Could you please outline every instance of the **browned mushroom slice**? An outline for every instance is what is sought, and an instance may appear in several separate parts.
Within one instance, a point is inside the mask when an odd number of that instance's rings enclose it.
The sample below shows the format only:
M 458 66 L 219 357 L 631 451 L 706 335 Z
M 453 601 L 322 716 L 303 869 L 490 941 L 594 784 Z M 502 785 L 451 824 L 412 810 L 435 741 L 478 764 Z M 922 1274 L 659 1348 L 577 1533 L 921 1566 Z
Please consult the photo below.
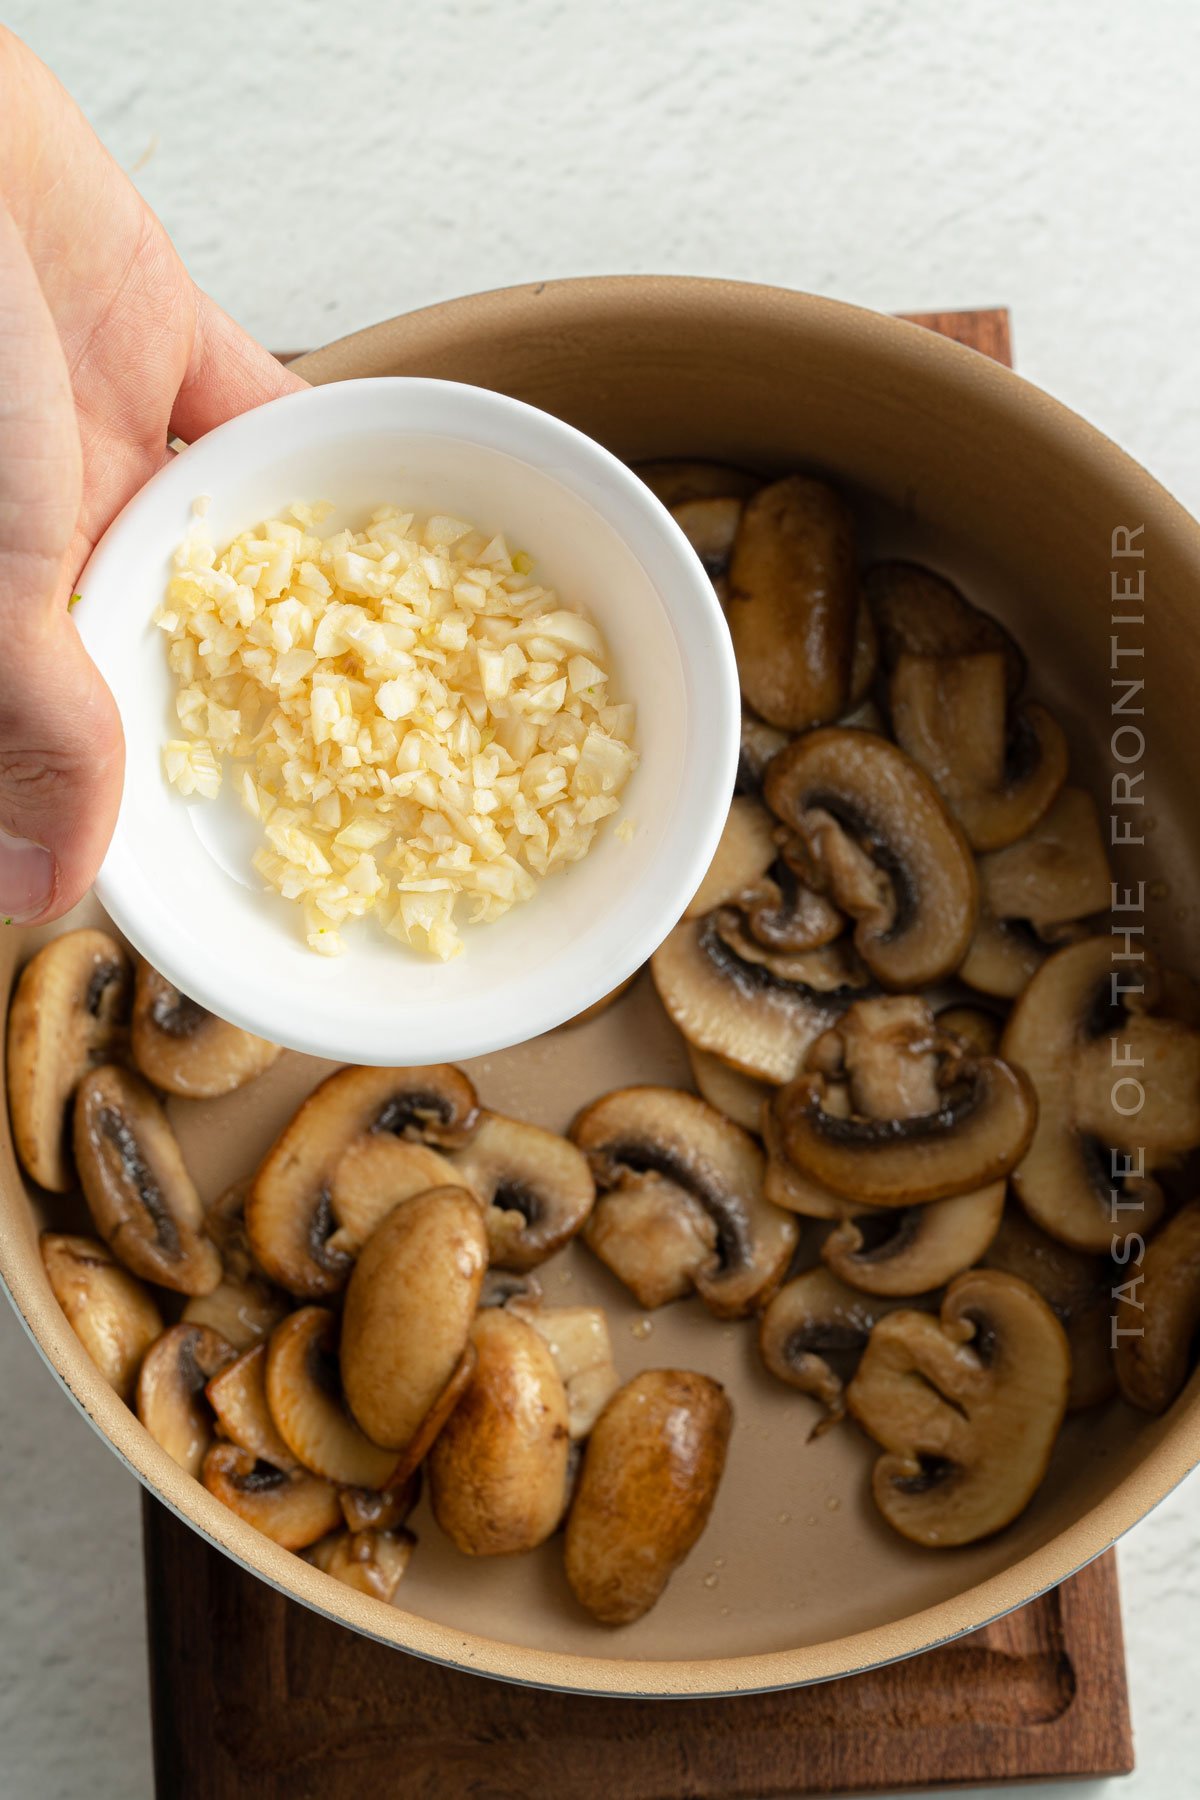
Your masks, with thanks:
M 410 1532 L 378 1529 L 365 1529 L 357 1531 L 340 1531 L 322 1539 L 309 1550 L 309 1558 L 315 1567 L 343 1583 L 386 1604 L 391 1602 L 411 1559 L 417 1541 Z
M 337 1163 L 328 1184 L 331 1215 L 337 1226 L 325 1243 L 330 1256 L 343 1252 L 354 1256 L 394 1206 L 434 1187 L 460 1184 L 462 1180 L 449 1157 L 427 1145 L 384 1133 L 369 1133 L 355 1139 Z
M 744 696 L 757 715 L 777 726 L 798 732 L 836 718 L 847 706 L 851 688 L 859 589 L 852 520 L 844 501 L 824 483 L 797 474 L 762 489 L 745 504 L 730 564 L 727 613 Z
M 9 1012 L 6 1069 L 13 1134 L 17 1153 L 26 1172 L 44 1188 L 63 1193 L 73 1184 L 70 1150 L 70 1105 L 80 1080 L 91 1067 L 111 1057 L 128 1014 L 131 985 L 130 961 L 124 949 L 104 932 L 86 929 L 66 933 L 45 945 L 25 967 L 16 985 Z
M 204 1394 L 207 1381 L 236 1357 L 232 1347 L 216 1333 L 204 1327 L 180 1323 L 166 1330 L 145 1355 L 137 1381 L 136 1406 L 138 1417 L 158 1443 L 187 1473 L 198 1477 L 204 1455 L 213 1437 L 212 1414 Z
M 702 1275 L 710 1275 L 719 1268 L 717 1223 L 695 1196 L 660 1174 L 649 1172 L 642 1174 L 628 1173 L 612 1191 L 600 1194 L 583 1234 L 589 1248 L 649 1311 L 691 1294 Z
M 707 1525 L 724 1467 L 732 1423 L 732 1408 L 720 1384 L 703 1375 L 677 1370 L 651 1370 L 640 1373 L 614 1396 L 601 1415 L 589 1439 L 565 1534 L 565 1565 L 568 1581 L 581 1604 L 603 1624 L 630 1624 L 650 1610 Z
M 346 1294 L 340 1346 L 341 1377 L 347 1401 L 358 1424 L 373 1442 L 395 1451 L 411 1451 L 431 1417 L 443 1417 L 446 1392 L 461 1392 L 461 1371 L 487 1261 L 487 1239 L 480 1208 L 475 1198 L 460 1188 L 438 1188 L 398 1205 L 374 1232 L 355 1263 Z M 402 1479 L 413 1463 L 400 1458 L 393 1479 Z
M 402 1527 L 416 1505 L 421 1489 L 421 1474 L 417 1470 L 402 1484 L 382 1490 L 342 1487 L 339 1492 L 339 1501 L 348 1530 L 352 1533 L 371 1530 L 394 1531 Z
M 855 622 L 855 634 L 848 705 L 852 712 L 869 710 L 876 713 L 868 698 L 878 670 L 880 648 L 878 630 L 874 617 L 864 598 L 860 595 Z M 842 714 L 839 722 L 847 725 L 851 723 L 850 714 Z M 879 729 L 881 725 L 873 725 L 868 728 Z
M 629 990 L 640 974 L 640 968 L 598 1000 L 564 1023 L 564 1029 L 585 1024 L 604 1013 Z
M 1013 1177 L 1016 1194 L 1031 1217 L 1053 1237 L 1082 1251 L 1107 1252 L 1114 1229 L 1114 1204 L 1130 1205 L 1133 1193 L 1141 1204 L 1139 1230 L 1151 1229 L 1163 1206 L 1151 1176 L 1200 1143 L 1200 1033 L 1176 1020 L 1149 1015 L 1156 999 L 1158 972 L 1151 958 L 1129 964 L 1121 939 L 1098 936 L 1056 951 L 1035 975 L 1013 1009 L 1002 1042 L 1002 1056 L 1024 1070 L 1038 1093 L 1036 1134 Z
M 741 745 L 735 789 L 737 794 L 755 795 L 759 793 L 766 768 L 772 758 L 790 741 L 789 734 L 757 718 L 743 706 L 741 724 Z
M 997 1015 L 979 1006 L 957 1004 L 942 1009 L 935 1017 L 938 1031 L 957 1040 L 970 1053 L 976 1055 L 993 1055 L 998 1052 L 1002 1026 Z
M 846 994 L 870 985 L 870 977 L 847 937 L 801 949 L 786 949 L 765 944 L 754 936 L 743 913 L 734 907 L 719 907 L 708 916 L 707 925 L 742 965 L 752 965 L 777 982 L 821 994 Z
M 580 1230 L 592 1208 L 596 1193 L 586 1159 L 568 1140 L 536 1126 L 485 1111 L 469 1144 L 450 1158 L 455 1172 L 451 1177 L 476 1194 L 485 1207 L 491 1263 L 521 1271 L 538 1265 L 563 1247 Z
M 1002 1529 L 1023 1510 L 1042 1481 L 1065 1410 L 1070 1372 L 1069 1349 L 1061 1325 L 1041 1297 L 1020 1280 L 993 1270 L 974 1270 L 958 1277 L 946 1293 L 939 1318 L 906 1309 L 891 1313 L 876 1324 L 846 1397 L 849 1411 L 885 1451 L 875 1464 L 872 1493 L 884 1519 L 906 1538 L 929 1547 L 948 1548 L 977 1541 Z
M 696 552 L 722 603 L 727 600 L 727 579 L 734 542 L 743 510 L 743 500 L 734 496 L 725 495 L 691 499 L 672 506 L 672 514 Z
M 1200 1322 L 1200 1201 L 1192 1200 L 1168 1221 L 1147 1246 L 1140 1270 L 1140 1283 L 1130 1270 L 1113 1325 L 1116 1375 L 1123 1397 L 1137 1407 L 1155 1414 L 1163 1413 L 1181 1392 L 1190 1372 L 1192 1352 Z
M 858 921 L 853 942 L 871 972 L 884 987 L 909 990 L 940 979 L 957 968 L 970 942 L 979 901 L 974 863 L 961 831 L 925 773 L 895 745 L 871 733 L 833 728 L 808 733 L 780 752 L 768 769 L 764 793 L 770 806 L 806 846 L 813 865 L 813 885 L 823 887 L 838 908 Z
M 809 1052 L 807 1067 L 845 1085 L 848 1105 L 842 1114 L 895 1121 L 920 1118 L 937 1111 L 941 1101 L 940 1056 L 944 1047 L 928 1004 L 919 996 L 876 996 L 856 1000 Z
M 531 1324 L 505 1308 L 479 1313 L 471 1330 L 477 1358 L 474 1374 L 455 1410 L 433 1444 L 428 1465 L 431 1502 L 436 1521 L 462 1553 L 475 1556 L 507 1555 L 535 1548 L 552 1534 L 561 1519 L 565 1499 L 569 1442 L 567 1402 L 564 1386 L 546 1342 Z
M 756 799 L 740 796 L 732 801 L 719 844 L 705 877 L 684 914 L 685 919 L 697 918 L 759 886 L 778 856 L 775 834 L 776 823 L 771 814 Z
M 841 729 L 853 729 L 877 733 L 886 734 L 886 723 L 877 705 L 872 700 L 867 700 L 840 716 L 836 723 Z
M 1006 1184 L 1002 1179 L 981 1189 L 932 1203 L 857 1217 L 842 1223 L 822 1244 L 822 1260 L 841 1280 L 870 1294 L 911 1297 L 938 1288 L 979 1261 L 997 1232 L 1003 1212 Z
M 865 1209 L 800 1172 L 787 1157 L 773 1096 L 772 1102 L 765 1108 L 762 1121 L 762 1136 L 767 1159 L 764 1181 L 764 1195 L 771 1203 L 801 1216 L 824 1220 L 839 1220 L 855 1216 Z
M 334 1317 L 327 1309 L 309 1305 L 288 1316 L 275 1328 L 267 1348 L 265 1386 L 271 1417 L 293 1457 L 311 1472 L 338 1483 L 356 1487 L 381 1488 L 388 1482 L 396 1463 L 395 1453 L 373 1444 L 352 1420 L 342 1398 L 335 1348 Z
M 903 654 L 952 657 L 999 650 L 1005 657 L 1007 694 L 1010 700 L 1017 696 L 1025 680 L 1025 660 L 1019 648 L 998 621 L 971 603 L 945 578 L 916 563 L 892 561 L 876 564 L 864 575 L 864 593 L 879 632 L 881 659 L 889 673 Z
M 1007 921 L 997 919 L 986 906 L 981 904 L 973 935 L 965 956 L 957 971 L 958 978 L 968 986 L 984 994 L 997 998 L 1014 999 L 1021 994 L 1048 954 L 1047 947 L 1028 926 L 1017 920 Z
M 258 1459 L 286 1472 L 301 1466 L 280 1435 L 271 1414 L 266 1391 L 266 1343 L 257 1343 L 221 1369 L 208 1381 L 205 1391 L 221 1434 Z
M 682 1232 L 708 1252 L 688 1273 L 705 1304 L 719 1317 L 741 1317 L 757 1309 L 782 1277 L 797 1241 L 796 1219 L 767 1201 L 762 1192 L 764 1157 L 754 1138 L 695 1096 L 668 1088 L 646 1086 L 616 1090 L 588 1106 L 574 1121 L 570 1136 L 588 1156 L 602 1198 L 585 1232 L 589 1246 L 620 1274 L 613 1259 L 613 1214 L 600 1212 L 609 1199 L 654 1197 L 652 1219 L 634 1215 L 633 1232 L 646 1230 L 655 1243 L 665 1230 L 662 1221 L 669 1208 L 682 1223 Z M 698 1206 L 715 1229 L 715 1245 L 699 1223 Z M 631 1221 L 627 1213 L 621 1227 L 629 1236 Z
M 546 1343 L 566 1392 L 569 1435 L 574 1443 L 588 1435 L 605 1405 L 620 1386 L 607 1319 L 603 1309 L 593 1306 L 561 1306 L 543 1307 L 518 1298 L 509 1303 L 510 1310 L 531 1325 Z
M 824 1412 L 809 1435 L 815 1438 L 845 1416 L 844 1391 L 876 1321 L 897 1303 L 848 1287 L 826 1268 L 818 1267 L 803 1272 L 787 1282 L 772 1299 L 760 1317 L 758 1349 L 767 1371 L 818 1401 Z
M 41 1258 L 52 1290 L 72 1328 L 105 1379 L 123 1400 L 129 1401 L 144 1354 L 163 1331 L 163 1322 L 155 1301 L 141 1283 L 118 1263 L 106 1246 L 94 1238 L 47 1232 L 40 1237 Z
M 135 984 L 131 1039 L 132 1054 L 139 1071 L 161 1089 L 188 1098 L 212 1098 L 234 1091 L 267 1070 L 279 1057 L 281 1048 L 217 1017 L 183 994 L 144 960 L 139 962 Z
M 307 1098 L 267 1156 L 252 1183 L 246 1206 L 247 1227 L 254 1254 L 269 1276 L 300 1299 L 320 1299 L 344 1286 L 353 1261 L 347 1250 L 328 1246 L 333 1227 L 331 1183 L 337 1167 L 354 1141 L 370 1134 L 391 1134 L 439 1148 L 454 1148 L 467 1142 L 478 1115 L 476 1094 L 466 1075 L 449 1064 L 410 1068 L 346 1068 L 329 1077 Z
M 633 470 L 669 510 L 696 500 L 731 497 L 745 500 L 763 484 L 761 478 L 739 468 L 717 462 L 679 459 L 654 459 L 632 464 Z
M 1036 1290 L 1052 1309 L 1066 1332 L 1071 1353 L 1071 1379 L 1068 1397 L 1068 1411 L 1080 1410 L 1109 1399 L 1117 1388 L 1112 1349 L 1113 1294 L 1122 1277 L 1118 1265 L 1109 1257 L 1084 1254 L 1061 1244 L 1040 1229 L 1018 1206 L 1006 1207 L 998 1231 L 982 1260 L 984 1265 L 1018 1277 Z
M 216 1442 L 204 1457 L 201 1474 L 205 1488 L 238 1516 L 286 1549 L 303 1550 L 339 1527 L 342 1517 L 334 1485 L 302 1470 L 283 1471 L 228 1442 Z
M 240 1183 L 228 1189 L 204 1210 L 204 1228 L 220 1252 L 223 1271 L 221 1282 L 207 1295 L 190 1297 L 181 1316 L 185 1322 L 206 1325 L 219 1332 L 239 1353 L 264 1340 L 289 1308 L 288 1297 L 265 1278 L 255 1262 L 249 1246 L 244 1220 L 246 1184 Z
M 203 1209 L 170 1125 L 157 1099 L 143 1079 L 112 1064 L 89 1072 L 77 1088 L 74 1121 L 75 1159 L 91 1215 L 102 1237 L 126 1266 L 143 1278 L 186 1294 L 208 1294 L 220 1283 L 222 1269 L 219 1251 L 203 1229 Z
M 764 1106 L 774 1091 L 772 1086 L 743 1074 L 716 1057 L 689 1044 L 688 1055 L 696 1087 L 707 1103 L 745 1129 L 756 1134 L 761 1134 Z
M 981 856 L 978 861 L 982 904 L 994 919 L 1027 921 L 1040 933 L 1108 910 L 1111 898 L 1111 871 L 1095 801 L 1086 790 L 1064 786 L 1050 808 L 1027 835 L 1006 847 Z
M 541 1306 L 544 1296 L 542 1287 L 537 1277 L 528 1271 L 509 1271 L 490 1266 L 485 1274 L 478 1302 L 479 1309 L 518 1303 L 532 1310 Z

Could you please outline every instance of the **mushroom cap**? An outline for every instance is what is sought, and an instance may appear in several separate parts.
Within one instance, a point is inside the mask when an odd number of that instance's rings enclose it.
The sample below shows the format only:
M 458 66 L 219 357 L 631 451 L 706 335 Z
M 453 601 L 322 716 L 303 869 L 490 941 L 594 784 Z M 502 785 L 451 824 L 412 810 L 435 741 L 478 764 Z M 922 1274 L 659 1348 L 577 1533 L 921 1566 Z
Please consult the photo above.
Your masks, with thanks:
M 13 1135 L 18 1157 L 29 1176 L 43 1188 L 64 1193 L 72 1184 L 69 1120 L 70 1103 L 86 1070 L 112 1056 L 127 1017 L 131 986 L 129 955 L 111 936 L 98 930 L 83 929 L 62 934 L 43 946 L 22 971 L 15 987 L 8 1014 L 6 1070 Z
M 370 1132 L 355 1138 L 336 1164 L 328 1184 L 330 1211 L 338 1226 L 326 1242 L 330 1254 L 345 1252 L 354 1256 L 394 1206 L 434 1187 L 467 1185 L 448 1156 L 430 1146 L 386 1133 Z
M 546 1341 L 532 1325 L 507 1309 L 494 1309 L 478 1314 L 471 1331 L 477 1359 L 472 1379 L 433 1445 L 428 1462 L 431 1504 L 437 1522 L 464 1555 L 509 1555 L 537 1547 L 557 1529 L 565 1503 L 569 1444 L 568 1409 L 564 1385 Z
M 135 981 L 131 1036 L 132 1057 L 140 1072 L 161 1089 L 186 1098 L 213 1098 L 232 1092 L 267 1070 L 279 1057 L 281 1048 L 217 1017 L 184 994 L 144 960 L 139 960 Z
M 844 1388 L 877 1320 L 898 1304 L 895 1300 L 867 1294 L 842 1282 L 830 1269 L 818 1266 L 801 1272 L 782 1286 L 760 1315 L 758 1341 L 760 1355 L 767 1372 L 818 1401 L 825 1412 L 809 1435 L 816 1437 L 845 1417 Z
M 452 1180 L 456 1180 L 476 1194 L 484 1206 L 491 1264 L 520 1271 L 535 1267 L 562 1248 L 583 1227 L 595 1201 L 595 1185 L 586 1159 L 571 1141 L 535 1125 L 485 1111 L 468 1146 L 451 1154 Z
M 351 1418 L 341 1394 L 335 1348 L 335 1319 L 327 1309 L 309 1305 L 289 1315 L 275 1327 L 266 1350 L 265 1390 L 272 1421 L 294 1459 L 311 1472 L 339 1484 L 374 1489 L 385 1487 L 397 1462 L 395 1454 L 372 1443 Z
M 944 1296 L 939 1317 L 907 1310 L 892 1312 L 876 1324 L 846 1397 L 850 1412 L 887 1453 L 875 1462 L 873 1496 L 887 1522 L 908 1539 L 935 1549 L 967 1544 L 996 1533 L 1022 1511 L 1042 1480 L 1065 1411 L 1071 1360 L 1063 1328 L 1039 1294 L 1015 1277 L 978 1268 L 956 1278 Z
M 689 1044 L 687 1050 L 694 1080 L 703 1100 L 744 1129 L 761 1135 L 763 1109 L 775 1090 L 772 1084 L 757 1080 L 732 1067 L 720 1058 Z
M 205 1232 L 202 1206 L 168 1119 L 154 1093 L 140 1077 L 115 1065 L 105 1065 L 86 1074 L 76 1090 L 74 1121 L 75 1158 L 88 1207 L 98 1231 L 126 1266 L 143 1278 L 187 1295 L 210 1294 L 222 1278 L 221 1254 Z
M 163 1321 L 156 1302 L 147 1289 L 118 1263 L 105 1244 L 90 1237 L 44 1232 L 39 1241 L 43 1264 L 52 1290 L 72 1328 L 103 1376 L 123 1400 L 129 1401 L 144 1354 L 163 1331 Z
M 943 1200 L 844 1221 L 822 1242 L 822 1261 L 843 1281 L 874 1295 L 915 1296 L 940 1287 L 981 1260 L 997 1232 L 1004 1208 L 1006 1181 L 999 1180 L 979 1189 Z
M 342 1515 L 335 1485 L 302 1470 L 283 1471 L 257 1459 L 232 1443 L 217 1441 L 204 1456 L 201 1473 L 204 1486 L 236 1514 L 284 1548 L 302 1550 L 339 1527 Z
M 212 1414 L 204 1393 L 207 1381 L 236 1357 L 231 1346 L 207 1327 L 180 1323 L 167 1329 L 145 1354 L 137 1381 L 136 1408 L 139 1419 L 164 1450 L 188 1473 L 198 1477 L 205 1454 L 213 1438 Z
M 1123 1397 L 1133 1405 L 1156 1415 L 1165 1411 L 1184 1388 L 1191 1366 L 1192 1352 L 1200 1322 L 1200 1201 L 1192 1200 L 1166 1222 L 1148 1244 L 1141 1266 L 1142 1289 L 1123 1294 L 1118 1306 L 1114 1332 L 1116 1378 Z
M 751 1136 L 696 1096 L 669 1088 L 648 1086 L 620 1089 L 601 1097 L 577 1116 L 571 1128 L 572 1139 L 586 1153 L 602 1195 L 586 1237 L 590 1247 L 599 1251 L 599 1220 L 609 1192 L 646 1194 L 646 1177 L 657 1177 L 656 1193 L 659 1204 L 690 1220 L 699 1207 L 715 1229 L 711 1257 L 694 1270 L 694 1286 L 706 1305 L 720 1317 L 739 1317 L 755 1310 L 782 1277 L 799 1236 L 794 1217 L 764 1199 L 762 1187 L 765 1164 L 762 1151 Z
M 958 967 L 970 943 L 979 902 L 974 862 L 962 832 L 924 771 L 896 745 L 872 733 L 834 727 L 807 733 L 780 752 L 766 771 L 765 794 L 771 809 L 806 843 L 814 836 L 813 821 L 832 821 L 875 865 L 891 891 L 892 906 L 866 905 L 850 891 L 833 894 L 842 909 L 858 916 L 853 943 L 872 974 L 884 987 L 907 991 L 941 979 Z M 815 840 L 820 847 L 822 827 L 818 824 Z
M 1007 697 L 1015 699 L 1025 681 L 1025 658 L 1016 643 L 996 619 L 967 600 L 947 578 L 917 563 L 891 559 L 868 568 L 863 579 L 863 592 L 879 633 L 881 662 L 889 673 L 904 653 L 929 656 L 960 656 L 998 649 L 1005 657 Z
M 645 1370 L 617 1392 L 602 1412 L 588 1441 L 565 1533 L 565 1567 L 568 1580 L 579 1602 L 603 1624 L 630 1624 L 649 1611 L 706 1526 L 724 1467 L 732 1423 L 732 1409 L 722 1386 L 704 1375 L 678 1370 Z
M 373 1529 L 338 1531 L 319 1540 L 308 1553 L 312 1565 L 342 1583 L 387 1604 L 391 1602 L 411 1559 L 417 1540 L 408 1530 Z

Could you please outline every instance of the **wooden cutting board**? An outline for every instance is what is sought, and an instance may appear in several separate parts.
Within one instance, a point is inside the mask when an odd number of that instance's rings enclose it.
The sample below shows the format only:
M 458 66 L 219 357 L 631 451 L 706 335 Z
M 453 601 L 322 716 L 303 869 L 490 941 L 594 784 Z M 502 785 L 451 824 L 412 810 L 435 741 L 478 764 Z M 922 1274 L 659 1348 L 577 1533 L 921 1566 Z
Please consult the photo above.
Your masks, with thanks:
M 751 1800 L 1129 1772 L 1134 1766 L 1115 1562 L 1111 1553 L 1013 1616 L 923 1656 L 835 1683 L 726 1700 L 680 1702 L 578 1697 L 511 1686 L 421 1662 L 320 1618 L 243 1571 L 147 1495 L 144 1525 L 156 1785 L 160 1800 L 483 1800 Z M 1009 363 L 1008 314 L 990 311 L 916 316 L 919 323 Z

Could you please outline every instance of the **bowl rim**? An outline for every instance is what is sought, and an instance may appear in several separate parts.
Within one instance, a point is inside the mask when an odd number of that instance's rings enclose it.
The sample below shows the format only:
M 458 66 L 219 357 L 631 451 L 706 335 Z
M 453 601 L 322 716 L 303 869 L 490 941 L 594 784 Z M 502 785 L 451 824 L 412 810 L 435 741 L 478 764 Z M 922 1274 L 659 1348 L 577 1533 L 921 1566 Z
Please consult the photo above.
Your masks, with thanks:
M 785 1689 L 857 1673 L 941 1645 L 1027 1603 L 1101 1554 L 1164 1499 L 1200 1461 L 1200 1370 L 1163 1421 L 1159 1437 L 1112 1492 L 1041 1547 L 986 1580 L 918 1612 L 817 1644 L 722 1658 L 642 1661 L 616 1655 L 588 1656 L 504 1644 L 372 1602 L 274 1545 L 226 1509 L 172 1462 L 100 1376 L 54 1300 L 38 1259 L 19 1249 L 20 1232 L 0 1231 L 0 1277 L 31 1340 L 83 1414 L 149 1491 L 218 1548 L 293 1600 L 382 1642 L 456 1669 L 520 1684 L 595 1695 L 696 1698 Z M 390 332 L 415 352 L 450 325 L 493 327 L 502 320 L 546 327 L 553 312 L 561 325 L 617 303 L 670 312 L 682 306 L 727 322 L 732 305 L 755 318 L 776 317 L 782 308 L 804 321 L 804 329 L 840 343 L 873 339 L 956 389 L 963 402 L 1031 420 L 1060 440 L 1070 440 L 1076 457 L 1115 476 L 1145 510 L 1146 520 L 1200 571 L 1200 526 L 1157 480 L 1093 426 L 1009 369 L 913 323 L 801 292 L 741 282 L 670 276 L 619 276 L 539 283 L 484 292 L 377 323 L 293 363 L 297 373 L 322 383 L 352 370 L 365 345 Z

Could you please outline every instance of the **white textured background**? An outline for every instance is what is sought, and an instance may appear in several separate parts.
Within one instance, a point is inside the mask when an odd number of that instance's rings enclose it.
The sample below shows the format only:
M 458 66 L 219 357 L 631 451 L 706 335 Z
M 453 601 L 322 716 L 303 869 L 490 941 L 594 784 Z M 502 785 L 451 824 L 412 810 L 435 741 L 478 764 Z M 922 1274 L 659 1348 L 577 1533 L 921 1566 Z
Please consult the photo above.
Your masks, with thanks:
M 1200 511 L 1200 390 L 1194 361 L 1200 316 L 1200 10 L 1192 0 L 1013 0 L 986 8 L 967 0 L 573 0 L 276 1 L 10 0 L 5 19 L 53 65 L 169 227 L 198 281 L 269 344 L 313 345 L 387 315 L 476 288 L 591 272 L 684 272 L 776 281 L 896 311 L 1009 303 L 1020 369 L 1095 421 Z M 142 1800 L 151 1792 L 136 1488 L 75 1415 L 5 1309 L 0 1325 L 0 1797 L 17 1800 Z M 1121 1556 L 1140 1772 L 1119 1792 L 1130 1800 L 1200 1797 L 1196 1695 L 1200 1684 L 1200 1487 L 1195 1482 L 1128 1538 Z

